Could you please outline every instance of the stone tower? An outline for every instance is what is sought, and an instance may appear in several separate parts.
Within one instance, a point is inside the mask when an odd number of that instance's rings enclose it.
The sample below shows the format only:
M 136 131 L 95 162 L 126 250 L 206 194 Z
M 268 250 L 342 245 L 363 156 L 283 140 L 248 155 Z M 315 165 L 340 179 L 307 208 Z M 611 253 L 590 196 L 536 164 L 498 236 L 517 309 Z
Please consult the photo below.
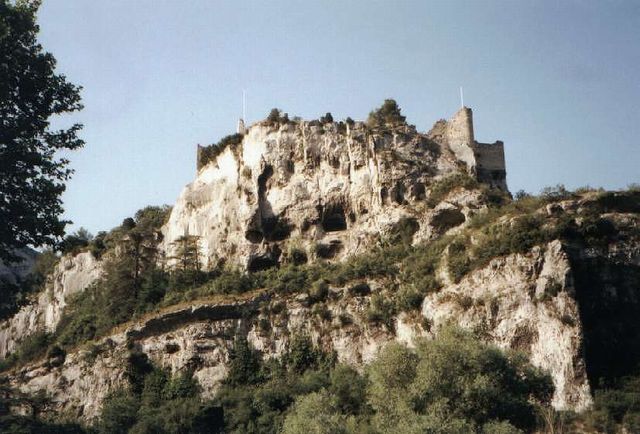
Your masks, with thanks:
M 493 143 L 480 143 L 475 140 L 473 124 L 473 111 L 467 107 L 462 107 L 452 118 L 446 121 L 438 121 L 429 134 L 437 142 L 447 145 L 458 159 L 466 164 L 469 173 L 481 182 L 504 191 L 508 191 L 506 180 L 506 170 L 504 152 L 504 145 L 502 141 L 497 141 Z
M 236 132 L 238 134 L 244 134 L 246 133 L 246 129 L 245 124 L 243 118 L 241 118 L 238 120 Z

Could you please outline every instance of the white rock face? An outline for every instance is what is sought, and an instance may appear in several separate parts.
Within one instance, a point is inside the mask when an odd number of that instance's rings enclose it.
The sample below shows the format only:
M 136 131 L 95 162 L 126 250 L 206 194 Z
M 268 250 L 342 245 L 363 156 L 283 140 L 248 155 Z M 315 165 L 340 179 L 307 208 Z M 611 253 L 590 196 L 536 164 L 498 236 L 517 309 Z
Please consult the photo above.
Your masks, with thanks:
M 4 357 L 15 349 L 17 344 L 25 337 L 37 331 L 54 331 L 61 318 L 69 296 L 85 289 L 101 275 L 101 264 L 88 251 L 74 256 L 63 256 L 46 282 L 45 289 L 38 294 L 34 302 L 24 307 L 15 315 L 9 319 L 0 323 L 0 357 Z
M 156 364 L 176 372 L 187 368 L 193 369 L 206 397 L 213 397 L 228 371 L 229 354 L 235 336 L 242 335 L 267 358 L 280 356 L 288 347 L 291 337 L 301 333 L 309 335 L 317 346 L 336 352 L 339 361 L 361 368 L 374 359 L 382 347 L 394 340 L 412 345 L 418 337 L 430 338 L 439 326 L 451 320 L 466 328 L 481 332 L 486 341 L 503 348 L 513 348 L 526 352 L 533 364 L 549 371 L 557 388 L 552 403 L 558 409 L 582 410 L 591 404 L 591 399 L 582 350 L 582 333 L 576 303 L 572 295 L 571 268 L 560 243 L 555 241 L 542 248 L 538 247 L 526 254 L 517 254 L 493 260 L 489 265 L 471 273 L 458 284 L 448 284 L 440 291 L 425 298 L 421 316 L 415 317 L 402 313 L 395 319 L 395 334 L 384 327 L 372 324 L 365 319 L 371 296 L 349 296 L 346 288 L 332 288 L 325 305 L 331 314 L 324 319 L 309 306 L 305 295 L 283 298 L 269 296 L 265 293 L 250 296 L 246 300 L 221 304 L 196 303 L 192 306 L 159 314 L 101 341 L 92 358 L 86 348 L 70 354 L 61 366 L 55 367 L 46 362 L 23 368 L 11 376 L 12 384 L 25 391 L 45 390 L 54 397 L 58 410 L 71 412 L 88 421 L 98 416 L 102 399 L 112 390 L 124 384 L 125 360 L 130 347 L 143 352 Z M 381 291 L 380 283 L 370 282 L 372 292 Z M 422 317 L 432 324 L 430 330 L 424 330 Z
M 211 266 L 224 262 L 253 270 L 265 268 L 289 260 L 288 255 L 293 248 L 303 251 L 309 259 L 319 256 L 338 259 L 365 251 L 403 217 L 415 219 L 423 232 L 427 230 L 424 199 L 428 188 L 435 178 L 461 170 L 448 147 L 440 145 L 409 127 L 398 127 L 393 133 L 373 134 L 359 122 L 343 131 L 334 123 L 322 126 L 302 122 L 277 126 L 257 124 L 249 128 L 240 145 L 227 148 L 212 162 L 202 167 L 195 181 L 184 189 L 174 207 L 169 221 L 163 229 L 164 239 L 163 247 L 169 258 L 174 253 L 174 241 L 186 234 L 199 236 L 204 266 Z
M 553 400 L 554 407 L 561 409 L 583 410 L 592 403 L 582 350 L 582 330 L 576 301 L 572 295 L 575 291 L 572 285 L 571 271 L 568 259 L 559 241 L 555 241 L 542 248 L 537 247 L 525 255 L 513 255 L 493 260 L 488 266 L 467 276 L 458 284 L 450 284 L 441 291 L 426 298 L 423 304 L 422 313 L 437 328 L 452 319 L 463 327 L 482 332 L 489 341 L 504 349 L 514 349 L 523 351 L 528 354 L 532 363 L 549 371 L 553 378 L 556 391 Z

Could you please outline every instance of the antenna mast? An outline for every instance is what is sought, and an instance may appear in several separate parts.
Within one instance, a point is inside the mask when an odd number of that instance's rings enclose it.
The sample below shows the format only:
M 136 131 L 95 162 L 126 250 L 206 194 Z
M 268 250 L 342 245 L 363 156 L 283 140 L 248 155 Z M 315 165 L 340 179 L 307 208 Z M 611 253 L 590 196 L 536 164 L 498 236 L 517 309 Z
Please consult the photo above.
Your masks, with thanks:
M 242 119 L 245 120 L 246 120 L 246 92 L 243 88 L 242 95 Z
M 460 92 L 461 108 L 465 107 L 464 106 L 463 89 L 461 85 L 460 88 Z

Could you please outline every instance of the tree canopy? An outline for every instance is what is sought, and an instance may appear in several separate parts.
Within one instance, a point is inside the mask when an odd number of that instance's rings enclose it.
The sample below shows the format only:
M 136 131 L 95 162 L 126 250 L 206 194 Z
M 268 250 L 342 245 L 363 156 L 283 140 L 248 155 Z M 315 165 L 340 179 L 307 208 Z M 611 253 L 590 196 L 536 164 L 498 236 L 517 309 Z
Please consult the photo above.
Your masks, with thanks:
M 24 0 L 13 3 L 7 0 L 0 0 L 0 223 L 0 259 L 17 260 L 12 251 L 30 245 L 56 244 L 61 238 L 67 221 L 60 219 L 63 211 L 61 196 L 72 173 L 67 159 L 58 155 L 60 150 L 76 150 L 85 144 L 78 136 L 80 124 L 57 130 L 51 128 L 50 121 L 54 116 L 81 110 L 80 87 L 68 82 L 65 76 L 56 72 L 56 61 L 53 55 L 45 51 L 37 40 L 39 28 L 36 22 L 36 15 L 40 2 Z
M 384 103 L 378 108 L 370 113 L 367 120 L 367 124 L 371 127 L 381 127 L 402 125 L 406 124 L 406 117 L 401 114 L 401 110 L 397 103 L 394 99 L 385 99 Z

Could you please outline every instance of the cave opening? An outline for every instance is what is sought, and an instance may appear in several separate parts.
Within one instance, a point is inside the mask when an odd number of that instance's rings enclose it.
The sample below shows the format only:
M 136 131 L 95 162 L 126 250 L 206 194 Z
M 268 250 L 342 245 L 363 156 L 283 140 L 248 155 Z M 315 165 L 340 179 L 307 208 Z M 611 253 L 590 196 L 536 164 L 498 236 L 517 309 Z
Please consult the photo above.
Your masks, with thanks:
M 343 231 L 347 229 L 347 223 L 344 209 L 341 204 L 334 204 L 326 207 L 323 213 L 322 218 L 322 226 L 325 232 L 330 232 Z
M 271 255 L 259 255 L 261 256 L 256 256 L 250 259 L 247 268 L 249 272 L 257 272 L 266 270 L 277 266 L 279 261 Z

